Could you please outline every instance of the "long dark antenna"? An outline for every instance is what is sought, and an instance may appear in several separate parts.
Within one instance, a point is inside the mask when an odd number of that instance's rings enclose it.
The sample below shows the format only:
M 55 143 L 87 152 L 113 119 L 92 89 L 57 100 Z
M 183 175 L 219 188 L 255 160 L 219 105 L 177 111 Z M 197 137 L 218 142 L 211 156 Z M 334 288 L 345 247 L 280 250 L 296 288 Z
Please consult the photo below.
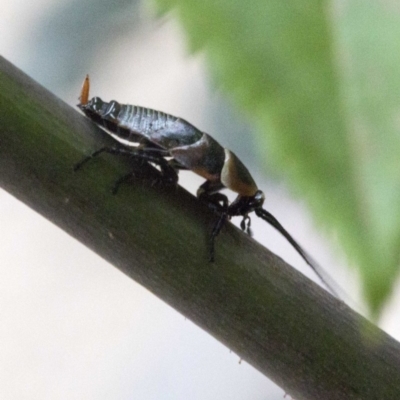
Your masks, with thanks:
M 255 210 L 256 215 L 261 218 L 267 222 L 283 235 L 315 273 L 324 284 L 330 291 L 333 295 L 340 299 L 340 297 L 335 289 L 327 282 L 326 273 L 316 262 L 311 259 L 311 258 L 293 238 L 280 223 L 273 215 L 264 209 L 259 208 Z

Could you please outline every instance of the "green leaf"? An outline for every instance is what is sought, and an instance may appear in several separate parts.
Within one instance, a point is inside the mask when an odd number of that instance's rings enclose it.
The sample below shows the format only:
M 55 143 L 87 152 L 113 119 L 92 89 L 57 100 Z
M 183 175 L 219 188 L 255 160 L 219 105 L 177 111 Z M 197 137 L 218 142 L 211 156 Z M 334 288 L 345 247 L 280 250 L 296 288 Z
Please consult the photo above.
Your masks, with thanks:
M 398 133 L 400 80 L 399 11 L 393 13 L 394 4 L 367 0 L 354 2 L 338 1 L 334 3 L 323 1 L 295 0 L 254 0 L 247 2 L 236 0 L 156 0 L 161 10 L 175 9 L 188 34 L 189 43 L 193 51 L 204 50 L 216 82 L 225 91 L 229 93 L 258 129 L 260 160 L 265 158 L 266 148 L 273 164 L 282 171 L 294 188 L 305 197 L 314 216 L 327 231 L 335 235 L 347 254 L 351 263 L 358 265 L 363 281 L 365 294 L 373 314 L 377 315 L 390 292 L 398 270 L 400 242 L 400 137 Z

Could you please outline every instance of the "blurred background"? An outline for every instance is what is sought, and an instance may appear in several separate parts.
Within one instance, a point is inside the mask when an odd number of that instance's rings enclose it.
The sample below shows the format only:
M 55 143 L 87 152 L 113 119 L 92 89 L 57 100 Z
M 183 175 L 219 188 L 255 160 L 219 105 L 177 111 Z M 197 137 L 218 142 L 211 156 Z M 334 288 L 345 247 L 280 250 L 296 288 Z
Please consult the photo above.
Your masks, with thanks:
M 0 220 L 2 231 L 0 248 L 0 399 L 228 399 L 283 399 L 284 392 L 227 348 L 79 243 L 5 192 L 0 189 Z M 0 47 L 2 55 L 70 105 L 76 106 L 82 80 L 88 72 L 91 77 L 91 94 L 110 100 L 150 107 L 183 117 L 234 151 L 250 169 L 267 198 L 265 206 L 324 268 L 347 294 L 349 303 L 360 312 L 366 313 L 357 269 L 347 267 L 347 259 L 335 239 L 324 234 L 313 223 L 310 210 L 300 198 L 293 199 L 280 174 L 260 157 L 259 143 L 253 133 L 257 128 L 249 116 L 220 91 L 208 69 L 206 58 L 202 52 L 190 54 L 185 34 L 174 13 L 156 16 L 156 6 L 148 1 L 122 0 L 113 1 L 38 0 L 34 2 L 15 1 L 3 3 L 0 18 Z M 318 281 L 290 245 L 262 221 L 253 217 L 252 224 L 255 238 L 312 279 Z M 400 324 L 397 317 L 400 307 L 399 290 L 395 290 L 384 308 L 378 324 L 400 341 Z M 180 173 L 180 184 L 194 193 L 203 180 L 189 172 Z

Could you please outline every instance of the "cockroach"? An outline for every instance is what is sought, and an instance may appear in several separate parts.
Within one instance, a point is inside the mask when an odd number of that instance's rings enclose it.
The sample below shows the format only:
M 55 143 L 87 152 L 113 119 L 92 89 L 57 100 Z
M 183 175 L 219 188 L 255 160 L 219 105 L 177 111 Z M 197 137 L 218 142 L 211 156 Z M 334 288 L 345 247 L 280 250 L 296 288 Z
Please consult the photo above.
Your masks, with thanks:
M 273 215 L 262 207 L 265 199 L 264 193 L 259 189 L 247 168 L 232 151 L 221 146 L 214 138 L 198 129 L 184 119 L 151 109 L 139 106 L 121 104 L 115 101 L 105 102 L 98 97 L 89 98 L 90 81 L 87 75 L 82 87 L 78 106 L 87 117 L 126 143 L 137 146 L 103 147 L 86 157 L 75 166 L 75 171 L 88 161 L 102 153 L 107 153 L 127 156 L 159 166 L 164 180 L 174 185 L 178 180 L 177 170 L 190 170 L 207 180 L 197 190 L 197 197 L 205 202 L 219 214 L 210 236 L 210 261 L 213 262 L 215 256 L 214 243 L 225 222 L 233 216 L 242 216 L 240 227 L 251 235 L 249 214 L 253 212 L 272 226 L 283 235 L 332 293 L 338 297 L 334 289 L 326 281 L 320 268 L 286 230 Z M 226 188 L 238 194 L 235 200 L 229 204 L 228 198 L 219 191 Z M 115 194 L 120 184 L 132 177 L 131 173 L 117 180 L 113 191 Z

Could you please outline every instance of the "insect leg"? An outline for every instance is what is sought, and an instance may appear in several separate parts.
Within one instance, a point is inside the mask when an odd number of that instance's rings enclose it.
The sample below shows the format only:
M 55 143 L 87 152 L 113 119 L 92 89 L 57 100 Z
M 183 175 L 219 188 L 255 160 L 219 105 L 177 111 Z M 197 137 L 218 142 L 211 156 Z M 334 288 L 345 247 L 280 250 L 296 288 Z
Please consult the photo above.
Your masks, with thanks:
M 207 203 L 210 208 L 217 211 L 227 211 L 229 205 L 228 198 L 224 195 L 217 192 L 225 187 L 219 182 L 213 182 L 208 180 L 201 185 L 197 191 L 197 197 L 201 200 Z
M 100 148 L 102 149 L 97 150 L 91 154 L 82 159 L 82 160 L 74 165 L 74 171 L 76 171 L 80 169 L 85 164 L 89 161 L 101 154 L 105 152 L 109 152 L 110 149 L 106 147 Z
M 112 190 L 112 194 L 115 195 L 116 195 L 119 189 L 120 185 L 132 178 L 135 174 L 132 172 L 129 173 L 124 175 L 117 180 L 114 185 Z
M 134 157 L 139 158 L 151 163 L 155 164 L 160 167 L 161 172 L 163 176 L 164 180 L 173 185 L 176 185 L 178 181 L 178 177 L 177 172 L 173 166 L 171 166 L 169 162 L 162 156 L 158 153 L 152 154 L 150 153 L 152 152 L 144 151 L 148 149 L 141 149 L 134 153 Z
M 213 182 L 208 180 L 200 186 L 197 192 L 197 195 L 199 199 L 207 203 L 210 209 L 218 213 L 218 219 L 214 225 L 213 229 L 210 236 L 210 262 L 213 262 L 215 258 L 215 240 L 229 216 L 228 213 L 229 204 L 227 196 L 217 192 L 224 187 L 220 182 Z
M 162 157 L 167 157 L 170 155 L 168 150 L 163 149 L 154 147 L 144 147 L 140 146 L 136 148 L 139 151 L 149 154 L 154 154 L 158 155 Z
M 103 153 L 107 153 L 115 155 L 125 155 L 127 156 L 134 157 L 136 153 L 133 151 L 129 149 L 129 150 L 123 148 L 115 147 L 104 147 L 95 151 L 91 154 L 86 157 L 74 166 L 74 170 L 76 171 L 80 169 L 85 164 L 89 161 Z
M 89 161 L 103 153 L 107 153 L 117 155 L 124 155 L 140 161 L 152 163 L 157 165 L 160 167 L 163 177 L 162 181 L 175 186 L 179 178 L 176 171 L 160 154 L 151 154 L 151 152 L 144 152 L 143 149 L 138 150 L 136 149 L 127 149 L 115 147 L 103 147 L 85 158 L 74 166 L 74 170 L 76 171 Z M 118 179 L 113 188 L 113 194 L 116 194 L 120 185 L 129 179 L 134 174 L 131 172 Z
M 142 144 L 137 148 L 141 151 L 145 153 L 150 153 L 157 154 L 163 157 L 171 157 L 169 150 L 164 149 L 157 147 L 152 147 L 151 143 L 146 142 Z M 184 166 L 175 159 L 171 158 L 168 162 L 169 166 L 176 172 L 179 170 L 188 170 L 188 168 Z
M 150 154 L 152 153 L 163 157 L 171 157 L 169 150 L 164 149 L 157 147 L 153 147 L 154 145 L 150 143 L 146 142 L 137 147 L 139 150 L 145 153 Z M 168 175 L 172 172 L 172 176 L 176 175 L 179 170 L 188 170 L 188 168 L 184 166 L 175 159 L 171 158 L 166 162 L 169 164 L 169 168 L 165 163 L 164 167 L 160 166 L 160 168 L 164 168 L 163 173 Z
M 137 148 L 133 148 L 129 149 L 121 148 L 112 148 L 109 150 L 104 150 L 112 154 L 122 155 L 126 155 L 130 157 L 152 163 L 160 167 L 161 172 L 165 181 L 173 185 L 176 185 L 178 178 L 177 172 L 164 157 L 169 155 L 168 151 L 159 148 L 151 147 L 141 147 Z
M 173 159 L 169 160 L 169 164 L 176 170 L 189 170 L 188 168 L 179 163 L 176 159 L 172 158 Z

